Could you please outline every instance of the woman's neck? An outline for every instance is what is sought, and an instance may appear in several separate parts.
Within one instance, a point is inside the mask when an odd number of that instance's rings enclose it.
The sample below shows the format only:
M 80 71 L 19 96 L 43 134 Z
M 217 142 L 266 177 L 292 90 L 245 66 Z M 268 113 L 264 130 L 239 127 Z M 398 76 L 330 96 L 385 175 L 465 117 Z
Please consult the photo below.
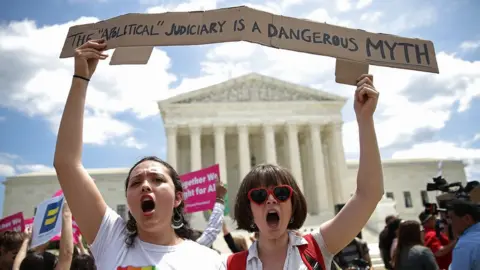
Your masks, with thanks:
M 273 239 L 269 239 L 263 236 L 263 238 L 261 233 L 259 234 L 259 238 L 257 243 L 258 255 L 259 257 L 266 256 L 268 257 L 273 256 L 277 256 L 281 254 L 286 253 L 288 244 L 289 238 L 288 232 L 286 232 L 283 234 L 278 238 Z
M 173 229 L 174 228 L 168 228 L 168 229 L 162 232 L 148 232 L 139 230 L 138 235 L 139 239 L 143 241 L 144 242 L 157 245 L 167 246 L 171 246 L 176 245 L 183 241 L 180 237 L 178 237 Z

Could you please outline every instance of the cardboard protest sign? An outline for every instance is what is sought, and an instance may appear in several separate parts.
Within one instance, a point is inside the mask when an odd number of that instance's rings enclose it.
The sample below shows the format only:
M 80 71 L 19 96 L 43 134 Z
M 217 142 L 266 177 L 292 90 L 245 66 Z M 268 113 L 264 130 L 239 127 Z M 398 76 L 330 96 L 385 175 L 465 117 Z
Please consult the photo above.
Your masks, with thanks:
M 185 211 L 187 213 L 191 213 L 209 210 L 213 209 L 216 198 L 216 183 L 219 178 L 219 166 L 217 163 L 216 165 L 182 175 L 180 177 L 184 191 Z
M 239 41 L 245 41 L 276 48 L 327 56 L 369 65 L 374 65 L 436 73 L 439 73 L 434 46 L 430 41 L 369 32 L 295 18 L 277 15 L 243 6 L 204 11 L 180 12 L 169 12 L 157 14 L 128 14 L 95 23 L 74 26 L 70 27 L 59 58 L 73 57 L 75 48 L 90 40 L 102 38 L 108 41 L 108 49 L 119 48 L 112 58 L 111 64 L 138 64 L 147 62 L 153 46 L 192 45 Z M 336 74 L 342 82 L 352 70 L 337 69 Z M 357 79 L 361 74 L 350 75 Z M 348 84 L 356 84 L 349 80 Z
M 22 212 L 19 212 L 12 215 L 10 215 L 1 219 L 0 220 L 0 232 L 6 231 L 10 231 L 23 232 L 25 228 L 25 224 L 24 217 Z

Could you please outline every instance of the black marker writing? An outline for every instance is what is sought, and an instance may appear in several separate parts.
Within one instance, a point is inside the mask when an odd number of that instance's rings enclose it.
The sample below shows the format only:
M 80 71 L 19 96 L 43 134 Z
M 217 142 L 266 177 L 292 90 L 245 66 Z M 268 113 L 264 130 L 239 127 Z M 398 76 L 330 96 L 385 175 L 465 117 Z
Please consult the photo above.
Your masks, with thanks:
M 78 32 L 80 33 L 73 34 L 69 36 L 66 37 L 68 38 L 72 38 L 72 44 L 71 42 L 72 47 L 76 48 L 82 45 L 92 39 L 93 33 L 89 34 L 85 34 L 84 32 Z
M 223 31 L 223 26 L 225 25 L 226 21 L 219 21 L 217 22 L 213 22 L 209 24 L 195 25 L 187 24 L 189 25 L 178 25 L 174 23 L 173 23 L 169 32 L 165 32 L 165 35 L 168 36 L 175 35 L 173 36 L 184 35 L 202 35 L 207 34 L 222 33 Z
M 411 61 L 410 57 L 413 55 L 416 61 L 416 64 L 423 65 L 430 65 L 429 53 L 428 49 L 427 44 L 423 44 L 423 51 L 420 50 L 421 46 L 415 44 L 400 42 L 394 42 L 391 44 L 386 40 L 380 40 L 375 43 L 370 38 L 366 38 L 366 51 L 367 57 L 372 57 L 373 50 L 379 51 L 381 59 L 386 59 L 392 61 L 397 61 L 395 54 L 396 50 L 403 50 L 403 59 L 397 59 L 402 60 L 406 63 L 410 63 Z M 425 62 L 422 61 L 422 55 L 425 59 Z M 386 48 L 388 51 L 388 59 L 386 53 Z M 414 50 L 410 50 L 410 48 L 414 48 Z
M 307 42 L 309 43 L 326 44 L 338 47 L 340 46 L 353 52 L 357 51 L 359 48 L 356 42 L 355 38 L 341 37 L 334 35 L 313 31 L 310 29 L 289 29 L 282 26 L 278 27 L 273 24 L 268 24 L 268 37 L 270 38 L 275 37 L 281 39 L 292 39 Z
M 234 31 L 243 31 L 245 28 L 244 20 L 243 18 L 239 20 L 235 20 L 233 26 Z
M 155 26 L 153 25 L 131 24 L 122 27 L 118 26 L 110 27 L 112 28 L 107 28 L 99 29 L 99 31 L 101 38 L 108 40 L 121 37 L 126 35 L 133 36 L 131 35 L 146 36 L 150 36 L 159 35 L 159 33 L 154 31 Z

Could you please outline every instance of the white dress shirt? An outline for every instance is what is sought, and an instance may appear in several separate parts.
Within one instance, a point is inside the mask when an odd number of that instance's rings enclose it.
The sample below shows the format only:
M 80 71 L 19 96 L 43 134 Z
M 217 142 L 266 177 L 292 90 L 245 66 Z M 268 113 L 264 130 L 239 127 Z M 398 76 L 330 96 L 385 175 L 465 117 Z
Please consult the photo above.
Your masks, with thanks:
M 302 236 L 298 236 L 293 232 L 289 232 L 289 238 L 287 255 L 285 261 L 284 265 L 283 270 L 308 270 L 301 257 L 298 247 L 299 245 L 308 244 L 306 240 Z M 246 270 L 263 270 L 263 266 L 258 256 L 257 245 L 258 241 L 256 241 L 249 247 L 246 266 Z M 316 233 L 312 233 L 313 237 L 316 241 L 321 251 L 326 269 L 329 270 L 331 267 L 333 256 L 331 253 L 329 253 L 326 247 L 322 236 L 319 229 Z M 227 269 L 227 258 L 223 262 L 224 269 Z
M 204 246 L 210 247 L 216 239 L 222 228 L 224 215 L 224 204 L 216 202 L 213 209 L 211 214 L 209 220 L 207 227 L 203 232 L 201 236 L 196 240 L 197 243 Z

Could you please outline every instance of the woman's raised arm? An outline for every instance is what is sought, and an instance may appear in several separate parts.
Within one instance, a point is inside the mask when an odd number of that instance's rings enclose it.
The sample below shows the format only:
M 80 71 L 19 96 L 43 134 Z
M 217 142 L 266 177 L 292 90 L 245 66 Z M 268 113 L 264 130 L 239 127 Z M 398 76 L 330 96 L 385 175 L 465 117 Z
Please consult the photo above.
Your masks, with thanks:
M 82 233 L 89 244 L 93 242 L 100 227 L 107 206 L 95 184 L 92 179 L 82 165 L 83 125 L 86 93 L 89 81 L 95 70 L 99 60 L 106 59 L 107 55 L 102 52 L 106 47 L 106 43 L 102 40 L 89 41 L 75 50 L 75 62 L 74 75 L 71 87 L 60 124 L 54 158 L 54 165 L 60 185 L 70 206 L 73 215 Z
M 320 229 L 327 248 L 330 253 L 335 254 L 344 248 L 363 228 L 372 214 L 384 194 L 382 164 L 374 125 L 373 114 L 376 108 L 379 94 L 375 89 L 373 85 L 373 76 L 369 75 L 362 75 L 359 79 L 355 95 L 354 107 L 359 127 L 360 153 L 360 157 L 359 168 L 357 176 L 357 189 L 353 196 L 336 216 L 329 221 L 322 224 Z

